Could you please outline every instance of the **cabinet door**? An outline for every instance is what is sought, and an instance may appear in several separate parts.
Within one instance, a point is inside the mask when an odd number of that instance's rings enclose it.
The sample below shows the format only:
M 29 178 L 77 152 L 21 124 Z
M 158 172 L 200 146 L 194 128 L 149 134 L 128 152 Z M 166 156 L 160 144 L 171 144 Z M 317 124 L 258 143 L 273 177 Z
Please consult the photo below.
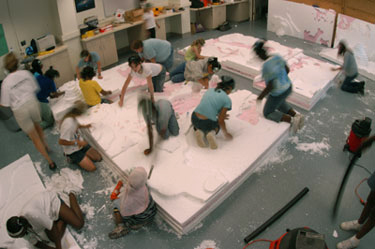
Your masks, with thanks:
M 74 79 L 74 73 L 71 64 L 68 51 L 66 50 L 60 53 L 59 53 L 54 56 L 50 57 L 51 64 L 52 64 L 55 69 L 59 71 L 60 75 L 60 77 L 55 79 L 56 86 L 59 87 L 63 84 Z
M 102 59 L 101 64 L 102 62 L 102 67 L 108 66 L 117 62 L 118 62 L 118 58 L 116 44 L 114 35 L 113 33 L 102 37 L 101 40 Z

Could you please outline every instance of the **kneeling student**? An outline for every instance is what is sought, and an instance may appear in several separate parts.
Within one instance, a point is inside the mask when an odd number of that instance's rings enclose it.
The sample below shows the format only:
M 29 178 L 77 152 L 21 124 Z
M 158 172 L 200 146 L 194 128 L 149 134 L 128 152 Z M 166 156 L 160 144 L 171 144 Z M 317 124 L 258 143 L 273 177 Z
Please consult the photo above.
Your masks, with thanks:
M 230 94 L 235 87 L 235 83 L 232 77 L 226 76 L 221 76 L 221 81 L 214 90 L 214 88 L 209 88 L 203 96 L 200 103 L 196 108 L 193 113 L 191 119 L 193 124 L 198 145 L 201 147 L 207 147 L 203 137 L 206 137 L 208 142 L 211 149 L 217 149 L 216 136 L 220 129 L 221 128 L 224 134 L 227 139 L 233 139 L 232 135 L 228 132 L 226 127 L 225 120 L 228 118 L 227 111 L 232 109 L 232 102 L 228 95 Z
M 168 139 L 171 135 L 176 137 L 179 133 L 179 127 L 174 110 L 171 103 L 167 100 L 161 99 L 155 102 L 155 104 L 148 98 L 142 98 L 138 104 L 138 108 L 142 113 L 147 126 L 149 141 L 149 148 L 144 151 L 144 154 L 147 155 L 151 153 L 153 148 L 153 142 L 152 123 L 156 124 L 156 129 L 158 133 L 163 139 Z
M 112 103 L 112 102 L 106 99 L 102 99 L 100 95 L 100 94 L 105 95 L 109 95 L 113 92 L 103 90 L 97 81 L 92 80 L 93 78 L 96 74 L 93 68 L 88 66 L 83 69 L 81 73 L 81 77 L 79 81 L 79 85 L 86 103 L 91 107 L 101 103 Z
M 98 151 L 91 147 L 86 141 L 82 140 L 77 132 L 79 128 L 89 128 L 91 125 L 79 125 L 76 118 L 84 113 L 86 109 L 85 104 L 81 102 L 76 104 L 74 108 L 65 115 L 61 122 L 60 131 L 60 135 L 59 144 L 63 146 L 64 153 L 68 158 L 71 163 L 77 164 L 84 169 L 88 171 L 95 171 L 96 167 L 93 162 L 97 162 L 102 160 L 102 158 Z
M 59 199 L 56 193 L 47 191 L 45 191 L 37 194 L 23 207 L 20 216 L 14 216 L 8 219 L 6 225 L 9 236 L 13 238 L 24 238 L 31 244 L 38 248 L 54 248 L 47 245 L 50 241 L 46 241 L 41 238 L 41 234 L 44 230 L 49 239 L 55 243 L 55 249 L 62 249 L 61 240 L 65 231 L 67 223 L 77 229 L 81 229 L 84 224 L 83 214 L 77 202 L 76 196 L 72 193 L 69 194 L 70 207 Z
M 116 239 L 121 237 L 129 233 L 130 229 L 136 230 L 152 222 L 157 210 L 156 205 L 150 193 L 146 184 L 147 180 L 147 173 L 143 167 L 135 167 L 130 174 L 124 189 L 120 194 L 119 198 L 114 201 L 115 207 L 113 211 L 116 227 L 113 231 L 109 233 L 109 238 Z

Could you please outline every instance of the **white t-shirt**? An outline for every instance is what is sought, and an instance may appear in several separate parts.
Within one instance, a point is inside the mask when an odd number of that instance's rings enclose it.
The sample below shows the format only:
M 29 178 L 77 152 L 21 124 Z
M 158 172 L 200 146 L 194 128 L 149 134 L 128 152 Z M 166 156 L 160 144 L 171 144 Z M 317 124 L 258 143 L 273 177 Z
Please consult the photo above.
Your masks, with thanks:
M 34 245 L 40 240 L 38 235 L 44 231 L 45 229 L 50 230 L 52 229 L 53 223 L 55 221 L 59 218 L 59 213 L 61 205 L 61 202 L 56 193 L 48 191 L 44 191 L 37 194 L 28 202 L 24 206 L 21 211 L 21 216 L 25 217 L 31 225 L 33 230 L 36 234 L 29 232 L 23 238 L 27 240 Z
M 145 25 L 146 29 L 156 28 L 154 27 L 156 26 L 154 14 L 152 10 L 148 11 L 150 12 L 146 12 L 143 14 L 143 18 L 145 22 Z
M 66 117 L 68 118 L 65 118 L 61 125 L 60 130 L 60 139 L 62 139 L 68 141 L 73 141 L 78 139 L 79 137 L 77 133 L 78 128 L 79 124 L 78 124 L 77 120 L 71 117 Z M 69 155 L 81 149 L 78 145 L 63 145 L 63 149 L 65 154 Z
M 142 63 L 142 72 L 141 74 L 136 72 L 132 70 L 131 72 L 131 76 L 133 77 L 144 78 L 144 79 L 151 75 L 153 77 L 159 75 L 162 70 L 162 65 L 161 65 L 157 63 Z
M 1 102 L 0 100 L 1 105 L 9 107 L 13 110 L 17 110 L 19 108 L 25 103 L 31 99 L 36 97 L 36 92 L 40 90 L 37 82 L 35 78 L 29 71 L 23 70 L 19 70 L 9 74 L 4 80 L 2 84 L 1 91 Z

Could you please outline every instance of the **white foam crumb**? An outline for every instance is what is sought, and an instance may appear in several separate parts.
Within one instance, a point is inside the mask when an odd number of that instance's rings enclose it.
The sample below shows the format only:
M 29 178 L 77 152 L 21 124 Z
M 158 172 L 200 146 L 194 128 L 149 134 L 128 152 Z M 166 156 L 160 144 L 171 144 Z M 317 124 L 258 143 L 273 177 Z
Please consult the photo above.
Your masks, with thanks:
M 174 234 L 180 239 L 182 238 L 182 235 L 181 235 L 177 233 L 176 232 L 176 231 L 171 228 L 164 222 L 160 216 L 156 215 L 154 220 L 158 228 L 161 230 L 169 233 Z
M 93 218 L 95 214 L 95 207 L 91 206 L 90 203 L 85 203 L 80 206 L 82 211 L 85 214 L 85 218 L 89 220 Z
M 327 153 L 331 147 L 328 143 L 328 139 L 326 138 L 322 138 L 324 139 L 320 142 L 304 143 L 299 143 L 296 145 L 296 149 L 300 151 L 308 152 L 312 155 L 314 154 L 318 154 L 326 157 Z
M 54 124 L 56 125 L 50 130 L 51 134 L 55 135 L 59 135 L 60 133 L 59 132 L 58 125 Z
M 97 248 L 98 244 L 98 241 L 96 237 L 90 238 L 89 240 L 84 237 L 83 234 L 80 234 L 73 230 L 71 230 L 71 232 L 74 237 L 81 246 L 84 246 L 81 248 L 86 249 L 93 249 Z
M 333 235 L 331 235 L 335 238 L 338 238 L 338 234 L 336 230 L 334 230 L 333 233 Z
M 220 249 L 216 246 L 216 242 L 211 240 L 204 240 L 204 242 L 203 240 L 199 246 L 194 248 L 195 249 L 209 249 L 207 248 L 214 249 Z
M 203 227 L 203 223 L 199 223 L 199 224 L 195 226 L 192 230 L 190 230 L 188 234 L 189 234 Z

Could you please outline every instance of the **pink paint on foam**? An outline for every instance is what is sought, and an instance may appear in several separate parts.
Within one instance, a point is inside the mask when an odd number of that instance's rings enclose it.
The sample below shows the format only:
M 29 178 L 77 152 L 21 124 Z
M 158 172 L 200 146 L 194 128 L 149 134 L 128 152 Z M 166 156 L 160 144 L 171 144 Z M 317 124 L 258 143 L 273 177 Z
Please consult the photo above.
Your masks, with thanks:
M 256 109 L 256 106 L 254 102 L 250 107 L 244 110 L 243 111 L 243 112 L 237 115 L 238 118 L 245 121 L 251 123 L 249 124 L 256 125 L 259 121 L 259 115 Z
M 344 30 L 348 30 L 351 25 L 351 23 L 356 19 L 354 18 L 349 16 L 343 15 L 341 13 L 339 23 L 337 25 L 338 28 Z
M 328 42 L 329 44 L 329 41 L 327 40 L 322 39 L 324 38 L 320 38 L 320 44 L 327 46 L 329 46 Z
M 168 96 L 172 95 L 172 93 L 182 88 L 183 84 L 184 83 L 175 83 L 173 84 L 168 84 L 164 85 L 163 94 L 163 95 Z
M 117 69 L 117 72 L 122 76 L 125 78 L 127 78 L 130 73 L 131 69 L 132 68 L 128 67 L 124 70 L 120 68 Z
M 299 69 L 304 67 L 302 66 L 309 64 L 302 58 L 298 58 L 297 62 L 295 62 L 290 65 L 289 64 L 290 70 L 290 72 L 294 72 L 292 71 Z
M 318 39 L 324 32 L 319 28 L 318 27 L 318 31 L 314 34 L 316 35 L 312 35 L 311 36 L 310 31 L 304 30 L 304 40 L 307 40 L 315 43 Z
M 327 22 L 327 14 L 329 11 L 330 10 L 326 10 L 315 8 L 316 13 L 314 14 L 316 14 L 314 20 L 318 21 L 318 22 L 322 20 L 322 21 Z
M 182 95 L 177 97 L 171 101 L 172 103 L 172 105 L 175 111 L 181 115 L 188 112 L 192 111 L 200 102 L 201 98 L 201 95 L 199 94 L 185 94 L 187 95 Z

